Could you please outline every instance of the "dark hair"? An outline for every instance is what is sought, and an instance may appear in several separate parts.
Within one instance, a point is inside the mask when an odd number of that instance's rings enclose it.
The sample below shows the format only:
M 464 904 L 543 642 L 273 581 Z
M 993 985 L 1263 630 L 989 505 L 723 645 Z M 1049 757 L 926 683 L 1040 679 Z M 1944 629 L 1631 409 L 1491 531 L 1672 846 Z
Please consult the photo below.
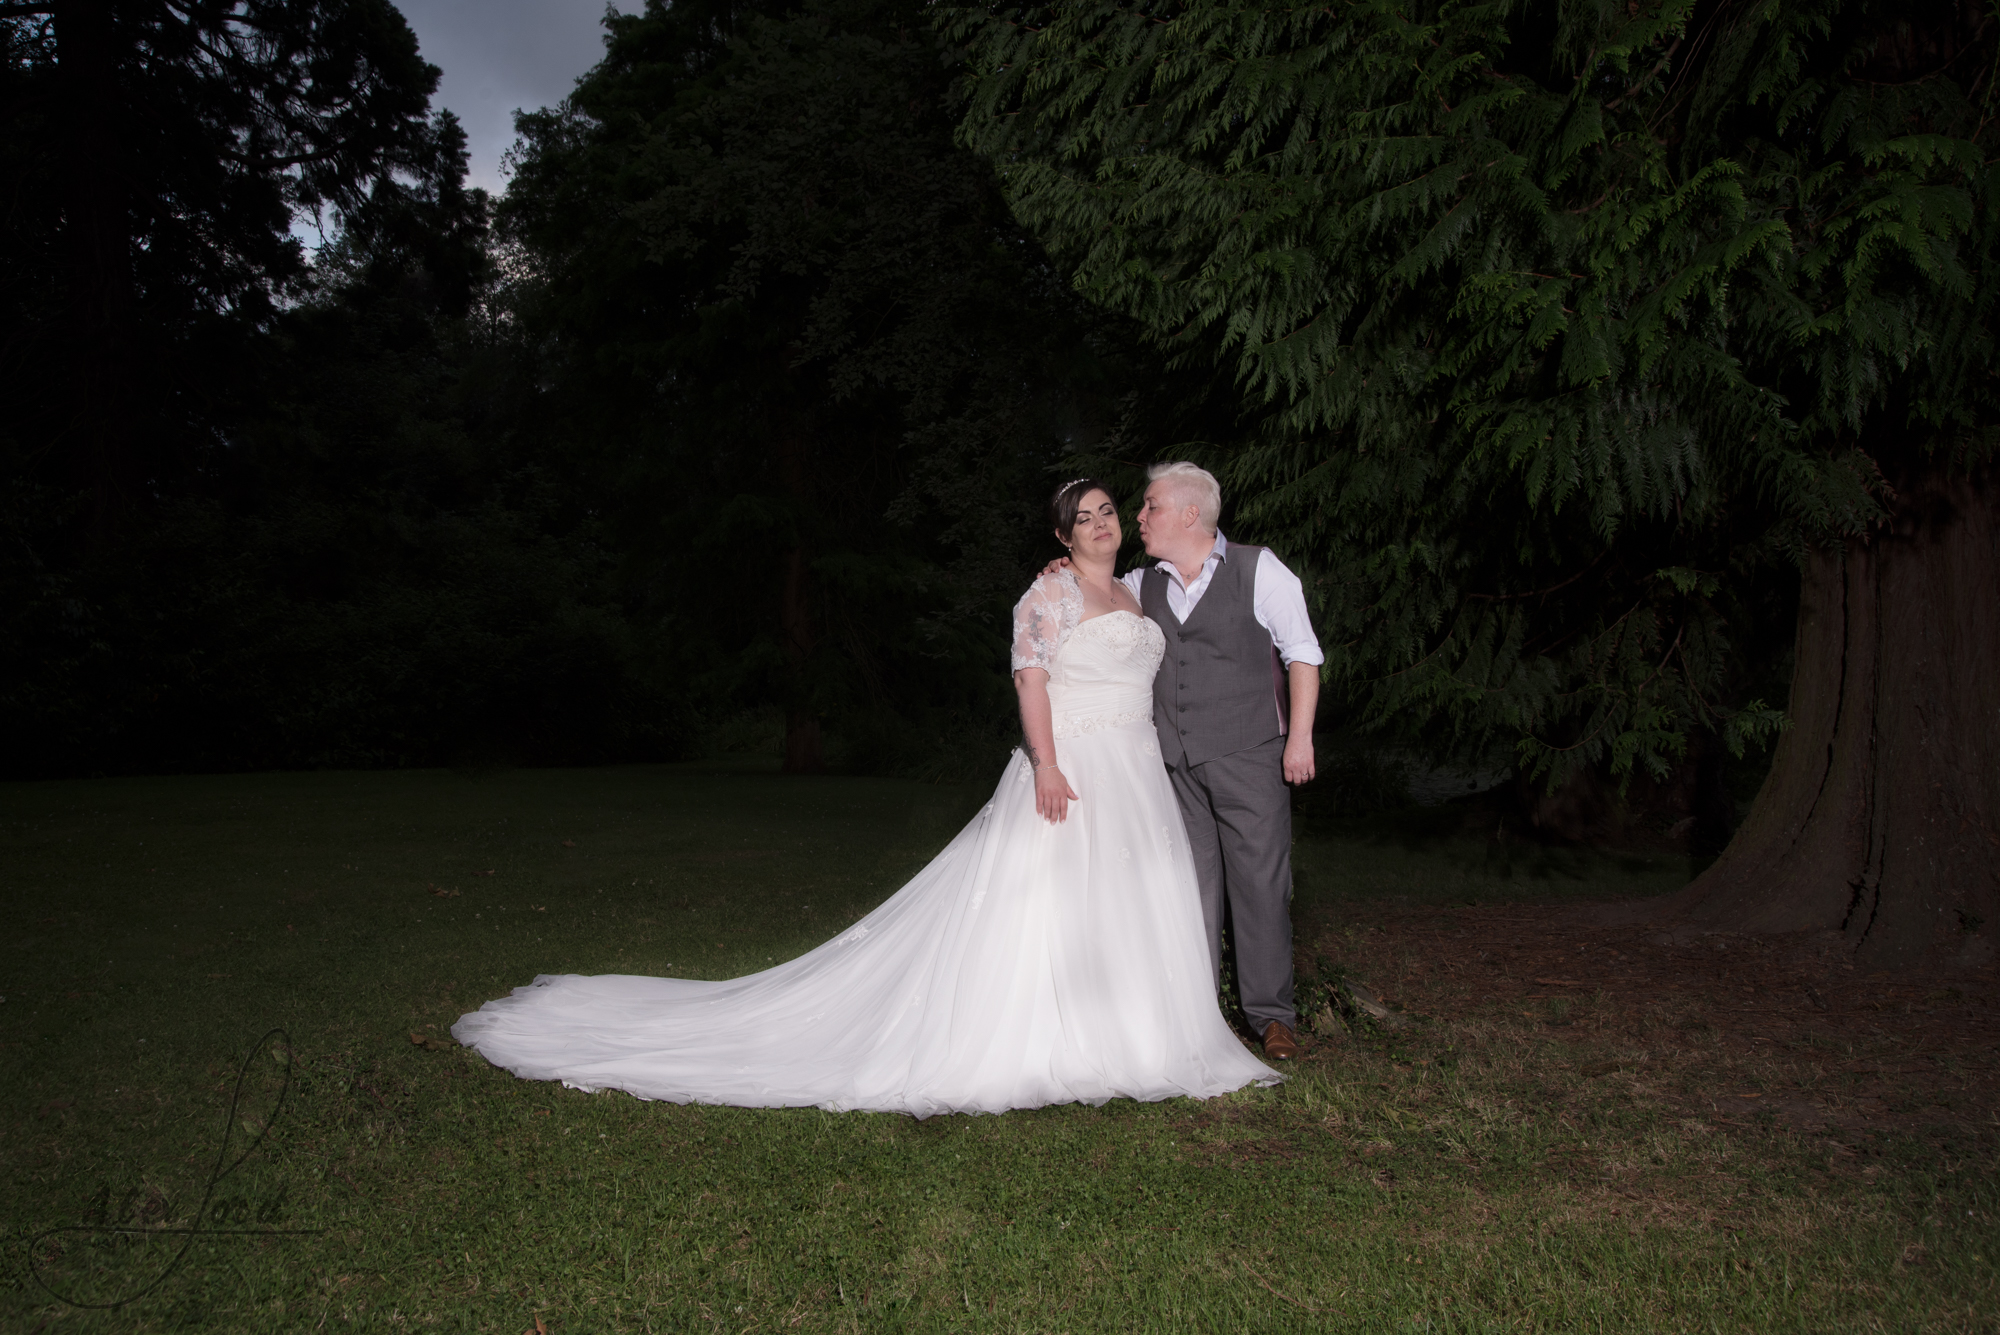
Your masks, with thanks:
M 1049 502 L 1048 515 L 1055 531 L 1066 538 L 1076 526 L 1082 499 L 1093 490 L 1103 490 L 1108 497 L 1113 495 L 1110 487 L 1095 478 L 1085 477 L 1070 481 L 1058 488 Z

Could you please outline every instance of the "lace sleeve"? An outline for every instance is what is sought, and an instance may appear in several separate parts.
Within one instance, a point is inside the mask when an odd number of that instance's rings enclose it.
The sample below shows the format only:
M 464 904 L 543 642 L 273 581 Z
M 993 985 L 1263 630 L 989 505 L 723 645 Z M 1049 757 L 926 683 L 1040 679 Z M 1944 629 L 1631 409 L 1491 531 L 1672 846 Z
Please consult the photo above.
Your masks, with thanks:
M 1082 608 L 1081 593 L 1073 576 L 1065 574 L 1039 577 L 1016 604 L 1013 621 L 1014 628 L 1011 665 L 1014 672 L 1031 667 L 1051 671 L 1061 643 L 1081 620 Z

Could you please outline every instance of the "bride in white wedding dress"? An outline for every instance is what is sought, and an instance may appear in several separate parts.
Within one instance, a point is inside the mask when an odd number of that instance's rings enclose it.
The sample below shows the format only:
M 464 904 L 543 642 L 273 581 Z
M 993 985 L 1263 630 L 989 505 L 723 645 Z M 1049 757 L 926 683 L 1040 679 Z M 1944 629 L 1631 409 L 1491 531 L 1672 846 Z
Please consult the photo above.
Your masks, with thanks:
M 734 980 L 702 981 L 623 975 L 545 975 L 461 1018 L 451 1030 L 458 1040 L 514 1074 L 590 1091 L 610 1087 L 647 1099 L 763 1107 L 798 1106 L 911 1113 L 994 1112 L 1059 1103 L 1213 1095 L 1281 1079 L 1241 1044 L 1218 1011 L 1192 859 L 1152 725 L 1152 680 L 1163 653 L 1163 635 L 1110 576 L 1122 536 L 1109 491 L 1085 478 L 1059 489 L 1051 508 L 1058 534 L 1072 550 L 1073 570 L 1038 579 L 1016 606 L 1013 658 L 1026 738 L 986 806 L 938 856 L 885 903 L 830 942 L 781 966 Z

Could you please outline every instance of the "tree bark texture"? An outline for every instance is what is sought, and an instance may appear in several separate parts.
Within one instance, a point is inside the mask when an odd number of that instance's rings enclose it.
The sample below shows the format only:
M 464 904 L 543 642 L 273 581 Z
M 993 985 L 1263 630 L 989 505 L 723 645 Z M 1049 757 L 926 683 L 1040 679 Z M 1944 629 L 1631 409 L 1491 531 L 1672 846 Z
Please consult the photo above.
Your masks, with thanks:
M 1887 530 L 1813 553 L 1804 574 L 1788 732 L 1779 741 L 1771 772 L 1742 826 L 1721 856 L 1674 904 L 1717 926 L 1756 934 L 1820 929 L 1843 932 L 1860 959 L 1877 967 L 1974 966 L 1992 957 L 1991 934 L 2000 927 L 2000 490 L 1990 469 L 1970 475 L 1933 466 L 1896 495 Z

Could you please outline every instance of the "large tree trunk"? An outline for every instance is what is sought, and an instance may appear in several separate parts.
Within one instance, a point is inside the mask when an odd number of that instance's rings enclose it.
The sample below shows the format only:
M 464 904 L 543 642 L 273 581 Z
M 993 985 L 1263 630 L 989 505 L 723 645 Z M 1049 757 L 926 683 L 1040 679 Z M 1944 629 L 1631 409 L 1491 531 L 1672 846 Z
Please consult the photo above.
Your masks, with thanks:
M 132 233 L 120 147 L 120 118 L 124 114 L 118 79 L 118 32 L 107 0 L 63 0 L 53 8 L 63 103 L 61 113 L 68 135 L 62 191 L 68 292 L 72 454 L 91 497 L 90 535 L 100 547 L 114 537 L 136 486 L 130 407 L 132 324 L 135 304 L 131 255 Z
M 1778 744 L 1773 767 L 1747 818 L 1720 858 L 1671 904 L 1717 926 L 1743 932 L 1840 931 L 1861 959 L 1877 967 L 1972 966 L 1992 957 L 1991 934 L 2000 927 L 2000 491 L 1990 470 L 1969 476 L 1932 467 L 1894 497 L 1894 522 L 1886 531 L 1812 554 L 1804 576 L 1788 730 Z

